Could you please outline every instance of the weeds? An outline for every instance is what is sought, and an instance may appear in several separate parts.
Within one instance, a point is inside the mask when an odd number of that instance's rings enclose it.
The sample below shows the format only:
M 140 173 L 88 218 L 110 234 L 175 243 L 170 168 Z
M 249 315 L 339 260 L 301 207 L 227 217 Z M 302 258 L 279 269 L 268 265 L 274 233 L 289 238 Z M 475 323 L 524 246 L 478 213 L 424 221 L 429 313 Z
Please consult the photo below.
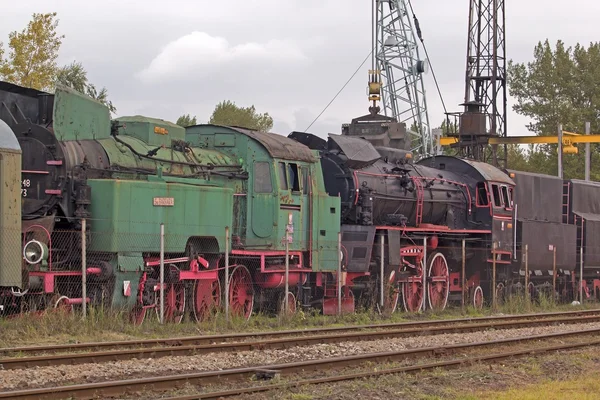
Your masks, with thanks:
M 27 344 L 66 343 L 144 338 L 155 338 L 211 334 L 229 332 L 244 332 L 272 330 L 313 328 L 402 322 L 420 320 L 438 320 L 469 317 L 480 317 L 495 314 L 488 306 L 480 311 L 468 305 L 463 312 L 460 305 L 449 305 L 448 309 L 440 312 L 431 310 L 410 314 L 399 310 L 387 317 L 377 312 L 360 309 L 353 314 L 337 315 L 323 315 L 317 310 L 302 310 L 299 306 L 296 313 L 289 315 L 280 314 L 268 315 L 258 312 L 253 314 L 249 320 L 232 316 L 228 321 L 222 312 L 215 313 L 207 320 L 200 323 L 188 320 L 178 324 L 160 324 L 156 311 L 149 311 L 143 324 L 137 327 L 130 322 L 128 311 L 88 307 L 87 319 L 82 320 L 80 312 L 69 313 L 52 309 L 44 313 L 24 315 L 14 318 L 0 319 L 0 346 L 4 347 Z M 513 295 L 505 299 L 497 309 L 497 313 L 508 314 L 590 309 L 597 305 L 590 302 L 575 306 L 568 304 L 555 304 L 553 300 L 542 294 L 530 303 L 523 295 Z

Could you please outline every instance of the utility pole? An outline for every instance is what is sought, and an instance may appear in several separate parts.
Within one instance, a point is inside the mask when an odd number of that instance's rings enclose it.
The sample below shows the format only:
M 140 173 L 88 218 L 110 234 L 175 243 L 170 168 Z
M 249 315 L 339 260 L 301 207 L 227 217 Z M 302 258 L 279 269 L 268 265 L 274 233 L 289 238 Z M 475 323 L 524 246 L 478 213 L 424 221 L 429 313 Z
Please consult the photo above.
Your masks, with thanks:
M 590 181 L 590 164 L 591 158 L 590 143 L 586 143 L 585 146 L 585 179 L 586 181 Z M 585 133 L 586 135 L 590 135 L 590 129 L 591 131 L 590 122 L 586 122 L 585 125 Z

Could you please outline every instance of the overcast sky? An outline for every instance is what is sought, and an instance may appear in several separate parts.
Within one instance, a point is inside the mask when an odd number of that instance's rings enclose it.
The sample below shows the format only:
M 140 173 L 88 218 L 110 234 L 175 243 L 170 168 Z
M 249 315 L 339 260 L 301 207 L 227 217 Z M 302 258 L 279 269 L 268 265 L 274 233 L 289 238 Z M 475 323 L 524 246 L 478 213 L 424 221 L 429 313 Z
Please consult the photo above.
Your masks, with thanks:
M 60 32 L 66 36 L 60 51 L 59 65 L 80 60 L 88 71 L 89 80 L 99 86 L 106 86 L 119 115 L 141 114 L 175 121 L 180 114 L 189 113 L 198 117 L 199 122 L 206 122 L 217 102 L 227 99 L 244 106 L 254 104 L 259 112 L 269 111 L 275 122 L 273 131 L 286 135 L 293 130 L 304 130 L 333 97 L 369 53 L 371 44 L 370 0 L 237 0 L 219 1 L 197 0 L 137 0 L 30 0 L 11 3 L 10 7 L 4 7 L 0 16 L 0 40 L 6 44 L 8 32 L 25 28 L 33 12 L 58 12 Z M 507 57 L 519 62 L 531 60 L 535 43 L 548 37 L 553 45 L 558 38 L 570 45 L 597 40 L 597 18 L 600 13 L 600 3 L 588 0 L 571 0 L 567 11 L 563 3 L 555 0 L 506 0 Z M 464 75 L 469 0 L 412 0 L 446 106 L 457 112 L 464 95 Z M 367 62 L 336 100 L 311 128 L 311 132 L 324 136 L 328 133 L 340 133 L 340 125 L 368 112 L 366 92 L 369 64 Z M 443 109 L 430 73 L 425 79 L 431 126 L 436 127 L 444 118 Z M 509 107 L 508 135 L 526 135 L 526 119 L 515 114 Z

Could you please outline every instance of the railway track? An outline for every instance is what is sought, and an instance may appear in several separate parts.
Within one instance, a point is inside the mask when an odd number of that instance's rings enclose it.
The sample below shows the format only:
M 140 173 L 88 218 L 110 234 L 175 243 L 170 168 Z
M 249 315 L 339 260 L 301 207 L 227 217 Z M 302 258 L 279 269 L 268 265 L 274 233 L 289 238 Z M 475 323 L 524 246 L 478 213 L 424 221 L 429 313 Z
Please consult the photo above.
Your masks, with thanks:
M 375 325 L 364 327 L 334 328 L 276 332 L 272 334 L 265 332 L 253 334 L 220 335 L 177 339 L 173 340 L 128 341 L 116 342 L 134 348 L 85 352 L 81 351 L 105 343 L 75 345 L 79 352 L 4 358 L 0 359 L 0 367 L 6 370 L 28 368 L 38 366 L 55 366 L 69 364 L 97 363 L 142 358 L 157 358 L 169 356 L 182 356 L 221 352 L 282 349 L 298 346 L 306 346 L 325 343 L 339 343 L 349 341 L 359 341 L 453 333 L 463 333 L 481 331 L 488 329 L 507 329 L 564 324 L 578 324 L 600 321 L 600 314 L 597 310 L 593 312 L 584 311 L 577 312 L 545 314 L 546 318 L 540 318 L 540 314 L 521 316 L 498 317 L 475 319 L 461 319 L 446 321 L 429 321 L 410 323 Z M 169 343 L 162 347 L 135 347 L 140 344 Z M 4 352 L 19 353 L 17 348 L 1 350 Z M 229 341 L 235 338 L 239 340 L 250 338 L 255 340 Z M 108 346 L 115 346 L 115 342 L 106 342 Z M 72 347 L 56 346 L 62 349 Z M 39 347 L 47 350 L 51 347 Z
M 209 335 L 182 337 L 98 342 L 55 345 L 25 346 L 0 348 L 0 357 L 4 357 L 17 354 L 21 356 L 29 354 L 43 354 L 84 352 L 128 348 L 138 348 L 173 347 L 189 345 L 206 345 L 226 342 L 293 337 L 297 337 L 316 334 L 361 332 L 379 330 L 402 329 L 424 329 L 461 324 L 473 323 L 546 320 L 548 318 L 563 318 L 583 316 L 600 316 L 600 308 L 591 310 L 584 310 L 560 312 L 523 314 L 441 320 L 392 323 L 367 325 L 359 325 L 340 327 L 333 327 L 291 330 Z
M 329 371 L 349 367 L 357 367 L 367 362 L 380 363 L 395 362 L 418 358 L 448 356 L 460 352 L 498 347 L 508 347 L 524 343 L 534 343 L 525 349 L 507 351 L 490 354 L 476 355 L 434 362 L 380 370 L 372 370 L 346 375 L 340 374 L 317 378 L 302 379 L 285 383 L 258 386 L 242 387 L 223 391 L 171 398 L 170 400 L 199 399 L 217 399 L 238 395 L 282 389 L 294 386 L 334 382 L 369 377 L 386 374 L 415 372 L 440 368 L 458 367 L 478 362 L 486 362 L 521 356 L 600 345 L 600 341 L 597 337 L 589 338 L 600 333 L 600 328 L 587 330 L 556 333 L 550 334 L 462 344 L 439 347 L 425 347 L 393 352 L 371 353 L 332 358 L 213 371 L 102 382 L 94 383 L 0 392 L 0 399 L 12 399 L 19 400 L 44 398 L 49 400 L 69 398 L 86 399 L 100 396 L 104 397 L 121 396 L 146 390 L 171 390 L 183 384 L 203 385 L 219 383 L 226 381 L 242 381 L 258 377 L 262 379 L 274 376 L 292 376 L 308 372 Z M 541 347 L 535 347 L 536 342 L 556 339 L 561 340 L 574 337 L 588 337 L 588 340 Z

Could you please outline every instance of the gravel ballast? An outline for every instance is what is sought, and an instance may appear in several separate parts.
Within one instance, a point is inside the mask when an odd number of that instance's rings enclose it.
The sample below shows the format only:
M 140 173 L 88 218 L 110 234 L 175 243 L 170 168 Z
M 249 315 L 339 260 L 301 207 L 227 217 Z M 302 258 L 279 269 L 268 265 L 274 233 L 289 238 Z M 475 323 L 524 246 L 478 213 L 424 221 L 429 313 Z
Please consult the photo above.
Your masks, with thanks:
M 231 353 L 213 353 L 191 356 L 171 356 L 154 359 L 136 359 L 95 364 L 65 365 L 50 367 L 34 367 L 23 370 L 0 370 L 0 390 L 11 390 L 79 383 L 88 383 L 109 380 L 130 379 L 136 377 L 195 372 L 299 361 L 377 352 L 396 351 L 412 348 L 438 346 L 513 338 L 590 329 L 600 329 L 600 322 L 592 323 L 563 325 L 487 331 L 467 333 L 459 333 L 353 342 L 348 342 L 333 344 L 321 344 L 277 350 L 242 351 Z

